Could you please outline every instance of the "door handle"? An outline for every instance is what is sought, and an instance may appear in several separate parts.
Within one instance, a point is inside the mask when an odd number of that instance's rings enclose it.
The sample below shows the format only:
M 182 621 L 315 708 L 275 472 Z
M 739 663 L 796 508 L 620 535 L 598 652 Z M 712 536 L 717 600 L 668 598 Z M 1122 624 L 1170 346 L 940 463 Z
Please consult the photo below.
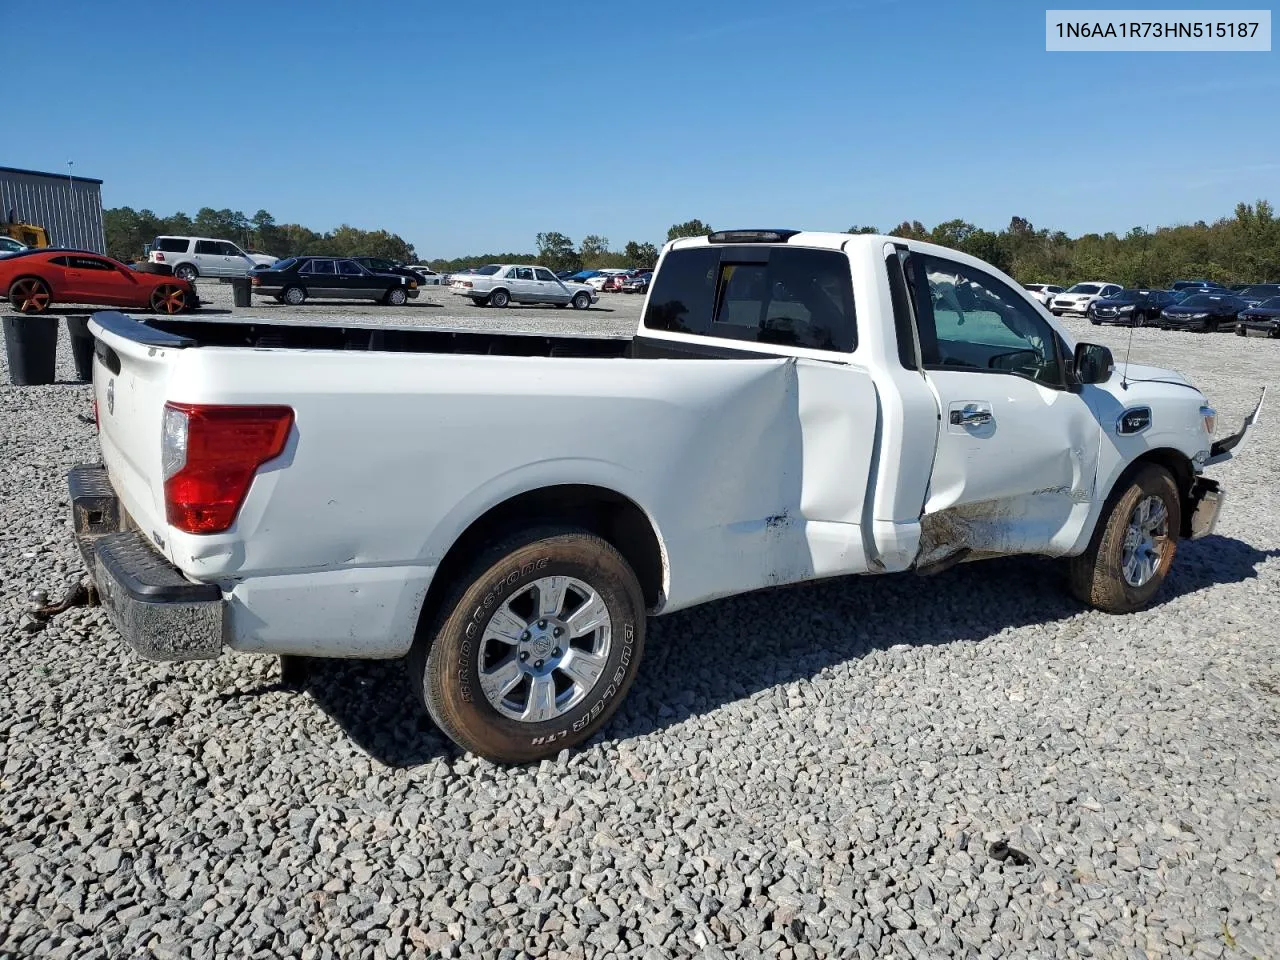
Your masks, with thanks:
M 989 411 L 981 409 L 975 405 L 969 404 L 961 410 L 950 410 L 950 424 L 961 426 L 972 426 L 990 423 L 994 420 L 993 414 Z

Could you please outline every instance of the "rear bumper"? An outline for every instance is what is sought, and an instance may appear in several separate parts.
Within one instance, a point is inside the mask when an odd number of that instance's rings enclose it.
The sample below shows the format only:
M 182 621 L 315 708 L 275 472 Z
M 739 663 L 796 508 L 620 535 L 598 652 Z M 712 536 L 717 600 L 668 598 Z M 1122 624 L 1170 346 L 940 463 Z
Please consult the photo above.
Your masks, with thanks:
M 221 590 L 215 585 L 192 582 L 153 549 L 142 532 L 127 527 L 126 517 L 104 468 L 98 465 L 75 466 L 68 475 L 73 525 L 78 546 L 114 626 L 138 655 L 151 660 L 186 660 L 215 658 L 222 649 L 225 609 Z

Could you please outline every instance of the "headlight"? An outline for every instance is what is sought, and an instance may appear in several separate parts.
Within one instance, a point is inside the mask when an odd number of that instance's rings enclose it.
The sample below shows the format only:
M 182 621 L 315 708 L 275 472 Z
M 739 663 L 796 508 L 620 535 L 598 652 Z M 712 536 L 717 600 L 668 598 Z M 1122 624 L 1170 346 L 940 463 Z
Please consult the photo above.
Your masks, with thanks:
M 1129 312 L 1133 311 L 1134 307 L 1132 304 L 1120 306 L 1119 308 L 1119 312 Z
M 1207 313 L 1196 313 L 1191 315 L 1191 319 L 1205 319 L 1210 315 Z
M 1209 406 L 1203 404 L 1200 408 L 1200 412 L 1206 433 L 1210 435 L 1214 433 L 1216 426 L 1216 410 Z

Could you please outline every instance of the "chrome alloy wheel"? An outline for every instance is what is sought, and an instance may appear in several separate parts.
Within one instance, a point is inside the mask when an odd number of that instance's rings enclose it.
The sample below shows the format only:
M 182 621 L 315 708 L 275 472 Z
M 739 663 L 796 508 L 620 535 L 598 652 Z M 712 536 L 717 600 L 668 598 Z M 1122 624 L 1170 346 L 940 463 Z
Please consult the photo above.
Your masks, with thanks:
M 480 685 L 488 701 L 500 714 L 523 723 L 538 723 L 556 719 L 579 704 L 594 687 L 604 671 L 611 645 L 611 615 L 606 603 L 590 585 L 573 577 L 551 576 L 533 581 L 506 598 L 490 619 L 482 635 L 479 662 Z
M 1125 535 L 1121 561 L 1124 580 L 1131 587 L 1142 587 L 1155 576 L 1166 551 L 1169 537 L 1168 512 L 1162 498 L 1149 494 L 1138 502 L 1130 516 Z

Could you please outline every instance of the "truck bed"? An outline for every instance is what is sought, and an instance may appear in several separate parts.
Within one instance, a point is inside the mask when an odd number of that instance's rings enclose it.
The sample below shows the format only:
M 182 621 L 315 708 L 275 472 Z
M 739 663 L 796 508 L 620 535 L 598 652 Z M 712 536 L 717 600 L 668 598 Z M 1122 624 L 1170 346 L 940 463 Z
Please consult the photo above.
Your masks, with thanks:
M 441 328 L 415 328 L 368 324 L 352 324 L 336 318 L 334 323 L 256 319 L 203 319 L 196 317 L 150 316 L 138 319 L 113 310 L 95 313 L 92 318 L 105 329 L 138 342 L 167 347 L 222 347 L 271 348 L 404 353 L 593 358 L 617 358 L 629 356 L 632 337 L 614 335 L 513 333 Z

